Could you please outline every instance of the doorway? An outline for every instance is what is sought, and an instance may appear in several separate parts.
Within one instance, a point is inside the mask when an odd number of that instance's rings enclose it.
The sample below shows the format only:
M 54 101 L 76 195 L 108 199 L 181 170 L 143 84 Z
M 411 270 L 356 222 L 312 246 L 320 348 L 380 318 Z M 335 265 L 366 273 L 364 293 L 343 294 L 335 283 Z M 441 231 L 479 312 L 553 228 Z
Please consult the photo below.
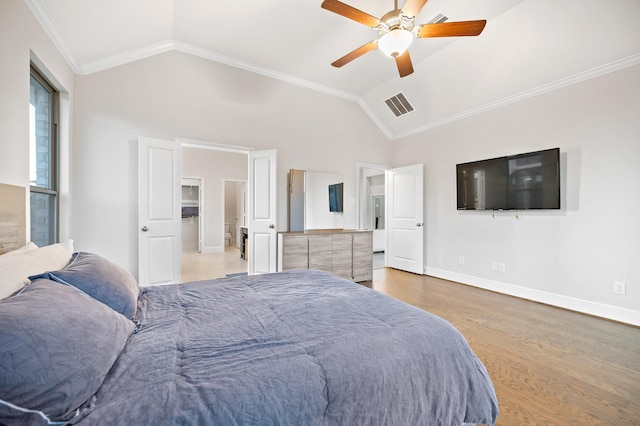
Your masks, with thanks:
M 203 187 L 204 183 L 203 178 L 196 178 L 182 177 L 181 182 L 181 205 L 182 233 L 181 237 L 183 254 L 186 252 L 196 252 L 200 253 L 202 250 L 202 219 L 204 205 L 202 201 Z
M 384 166 L 358 163 L 357 166 L 357 173 L 358 183 L 357 187 L 358 195 L 358 219 L 359 229 L 369 230 L 373 230 L 373 269 L 385 268 L 386 264 L 386 225 L 385 210 L 386 212 L 385 199 L 386 186 L 385 179 L 385 172 L 388 168 Z
M 277 150 L 255 150 L 250 148 L 179 139 L 171 140 L 159 139 L 140 136 L 138 142 L 138 251 L 139 284 L 143 286 L 182 283 L 181 246 L 181 177 L 183 165 L 182 156 L 186 148 L 196 148 L 196 161 L 201 160 L 203 149 L 244 155 L 240 164 L 243 171 L 242 177 L 247 176 L 247 274 L 276 272 L 277 213 L 276 204 L 277 173 Z M 219 213 L 219 220 L 210 220 L 204 216 L 201 221 L 204 232 L 202 252 L 224 252 L 224 220 L 218 209 L 206 209 Z M 226 161 L 219 167 L 213 168 L 205 161 L 200 161 L 202 176 L 210 183 L 220 179 L 208 179 L 207 171 L 220 171 L 231 164 Z M 208 185 L 209 188 L 218 186 L 219 195 L 214 201 L 222 206 L 221 185 Z M 201 201 L 208 204 L 206 191 Z M 218 223 L 219 227 L 208 226 L 209 222 Z
M 206 184 L 202 189 L 200 212 L 201 239 L 197 251 L 192 237 L 193 231 L 189 226 L 195 219 L 182 219 L 188 222 L 182 226 L 183 249 L 182 254 L 182 282 L 221 278 L 231 275 L 247 273 L 248 266 L 236 242 L 240 240 L 238 225 L 246 225 L 244 211 L 238 211 L 238 206 L 242 207 L 246 206 L 246 199 L 238 200 L 236 187 L 239 183 L 245 188 L 248 177 L 248 153 L 241 150 L 217 149 L 215 146 L 181 142 L 183 175 L 201 175 Z M 239 197 L 245 197 L 244 192 Z
M 387 267 L 398 269 L 423 275 L 424 271 L 424 164 L 416 164 L 387 170 L 385 183 L 386 189 L 386 227 L 387 239 L 385 258 Z

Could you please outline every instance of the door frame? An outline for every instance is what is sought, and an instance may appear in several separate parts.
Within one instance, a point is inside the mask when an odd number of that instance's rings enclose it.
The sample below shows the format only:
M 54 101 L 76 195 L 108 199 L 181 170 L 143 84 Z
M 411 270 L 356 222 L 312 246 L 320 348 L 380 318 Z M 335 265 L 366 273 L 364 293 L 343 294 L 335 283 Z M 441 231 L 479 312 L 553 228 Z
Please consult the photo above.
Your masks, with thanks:
M 385 182 L 386 189 L 385 203 L 386 211 L 385 215 L 387 234 L 387 249 L 392 248 L 385 252 L 386 266 L 422 275 L 425 275 L 424 248 L 425 227 L 424 222 L 424 164 L 418 163 L 387 170 Z M 394 215 L 396 206 L 395 181 L 397 175 L 410 175 L 414 179 L 415 189 L 412 193 L 414 202 L 411 216 L 398 216 Z M 404 191 L 400 191 L 405 194 L 398 199 L 406 200 L 412 198 Z M 404 250 L 406 257 L 396 256 L 398 252 Z M 402 241 L 402 245 L 391 242 L 396 241 L 396 237 Z M 401 208 L 404 214 L 409 212 Z M 404 189 L 412 185 L 407 185 L 402 187 Z M 413 253 L 410 247 L 414 247 Z M 414 254 L 413 258 L 408 256 Z M 402 232 L 395 232 L 397 230 Z
M 248 181 L 248 176 L 247 179 L 223 178 L 222 181 L 222 185 L 223 203 L 225 211 L 227 207 L 227 183 L 230 182 L 236 184 L 233 189 L 237 198 L 237 185 L 237 184 L 242 183 L 246 185 Z M 230 223 L 230 229 L 234 229 L 233 233 L 236 234 L 237 223 L 237 216 L 234 220 L 234 223 Z M 222 225 L 224 228 L 225 220 L 224 213 L 222 216 Z M 237 199 L 236 200 L 236 206 L 234 207 L 236 211 L 236 217 L 239 213 L 237 209 Z M 238 236 L 239 235 L 235 235 L 237 243 Z M 226 245 L 225 248 L 226 251 Z
M 205 209 L 203 196 L 204 192 L 204 177 L 198 177 L 186 176 L 182 175 L 181 178 L 181 185 L 184 186 L 185 181 L 193 181 L 196 183 L 190 186 L 197 186 L 198 188 L 198 252 L 202 254 L 204 239 L 204 223 L 203 218 Z
M 174 144 L 177 149 L 177 153 L 180 159 L 178 166 L 179 173 L 176 182 L 176 191 L 181 191 L 181 180 L 182 176 L 181 163 L 181 157 L 182 149 L 186 147 L 201 149 L 207 149 L 211 150 L 245 154 L 248 162 L 251 157 L 251 153 L 256 152 L 255 148 L 243 146 L 223 144 L 213 142 L 196 140 L 181 138 L 176 138 L 172 140 L 159 140 L 165 142 Z M 178 277 L 181 273 L 181 247 L 179 247 L 178 252 L 173 260 L 177 265 Z M 181 208 L 181 196 L 176 196 L 174 202 L 173 208 L 178 215 Z M 175 235 L 179 245 L 181 245 L 182 233 L 181 226 L 177 226 Z M 248 177 L 246 185 L 248 192 L 252 189 L 252 183 Z M 137 141 L 148 139 L 150 140 L 155 138 L 139 136 Z M 273 257 L 278 256 L 274 249 Z M 140 165 L 138 165 L 138 174 L 140 169 Z M 172 281 L 180 282 L 181 280 L 176 281 L 177 278 Z M 224 227 L 224 218 L 222 226 Z M 138 251 L 140 251 L 139 244 Z M 139 265 L 141 261 L 139 258 Z
M 191 148 L 234 153 L 247 155 L 246 156 L 248 160 L 250 152 L 255 151 L 255 148 L 250 147 L 233 145 L 204 141 L 181 138 L 175 138 L 181 148 Z M 219 224 L 219 229 L 224 229 L 224 205 L 221 217 L 221 220 Z M 222 184 L 222 193 L 223 197 L 222 201 L 224 204 L 224 182 L 226 181 L 237 180 L 235 179 L 223 179 Z M 224 242 L 223 238 L 222 250 L 223 254 L 225 250 Z M 248 176 L 246 181 L 248 186 L 249 185 Z M 204 241 L 204 233 L 202 237 Z
M 364 216 L 365 206 L 372 200 L 364 200 L 365 193 L 364 188 L 364 173 L 365 169 L 369 169 L 378 170 L 385 174 L 391 168 L 388 166 L 375 164 L 356 162 L 356 203 L 357 225 L 358 229 L 366 229 L 364 222 Z M 387 267 L 387 239 L 385 236 L 384 241 L 384 249 L 385 257 L 384 266 Z M 386 193 L 386 176 L 385 177 L 385 195 Z M 385 227 L 385 234 L 386 232 L 386 225 Z M 385 207 L 386 205 L 386 199 L 385 201 Z
M 137 149 L 138 153 L 138 224 L 138 280 L 141 286 L 158 285 L 181 282 L 181 201 L 181 150 L 178 141 L 139 136 Z M 162 194 L 152 208 L 149 202 L 152 194 Z M 150 269 L 151 265 L 161 265 L 161 268 Z M 151 152 L 159 153 L 152 157 Z M 151 182 L 156 182 L 152 187 Z
M 248 195 L 247 212 L 247 222 L 249 247 L 247 271 L 249 275 L 273 272 L 277 272 L 277 150 L 272 148 L 267 150 L 257 150 L 250 153 L 248 159 L 249 176 L 247 190 Z M 258 257 L 258 247 L 262 248 Z M 264 197 L 266 193 L 267 197 L 266 202 Z
M 252 157 L 255 153 L 271 151 L 276 155 L 277 149 L 265 150 L 256 150 L 255 148 L 242 146 L 223 144 L 218 143 L 180 138 L 176 138 L 176 142 L 179 144 L 181 148 L 187 147 L 201 149 L 205 149 L 228 152 L 246 154 L 248 165 Z M 252 194 L 253 186 L 251 179 L 252 170 L 249 164 L 248 175 L 246 185 L 247 194 Z M 247 271 L 250 275 L 254 273 L 254 269 L 251 264 L 247 264 Z M 270 268 L 275 272 L 277 263 L 273 260 L 270 264 Z M 273 253 L 270 253 L 274 260 L 277 255 L 277 247 L 273 247 Z M 247 226 L 251 234 L 251 220 L 249 216 Z M 277 232 L 277 222 L 275 217 L 273 228 L 274 232 Z M 275 187 L 273 195 L 277 199 L 277 187 Z M 274 172 L 274 185 L 277 174 L 277 168 Z M 255 250 L 250 244 L 249 251 Z M 224 219 L 222 219 L 222 229 L 224 229 Z M 277 207 L 275 207 L 274 214 L 277 214 Z M 255 263 L 255 256 L 250 256 Z M 251 200 L 249 200 L 249 207 L 251 204 Z M 274 236 L 274 241 L 277 239 Z
M 367 163 L 356 162 L 356 167 L 356 201 L 357 221 L 358 229 L 364 229 L 364 223 L 363 217 L 364 213 L 363 206 L 368 200 L 363 200 L 364 195 L 363 191 L 364 179 L 364 169 L 370 169 L 379 170 L 385 172 L 392 167 L 387 166 Z

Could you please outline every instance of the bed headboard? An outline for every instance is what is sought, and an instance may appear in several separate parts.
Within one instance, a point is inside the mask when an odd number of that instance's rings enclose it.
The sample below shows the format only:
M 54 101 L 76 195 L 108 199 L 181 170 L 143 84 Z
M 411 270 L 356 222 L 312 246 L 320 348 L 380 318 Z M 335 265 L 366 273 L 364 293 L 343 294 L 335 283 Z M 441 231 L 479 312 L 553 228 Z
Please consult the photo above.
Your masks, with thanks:
M 23 187 L 4 184 L 0 184 L 0 255 L 18 248 L 26 244 L 26 195 L 27 189 Z

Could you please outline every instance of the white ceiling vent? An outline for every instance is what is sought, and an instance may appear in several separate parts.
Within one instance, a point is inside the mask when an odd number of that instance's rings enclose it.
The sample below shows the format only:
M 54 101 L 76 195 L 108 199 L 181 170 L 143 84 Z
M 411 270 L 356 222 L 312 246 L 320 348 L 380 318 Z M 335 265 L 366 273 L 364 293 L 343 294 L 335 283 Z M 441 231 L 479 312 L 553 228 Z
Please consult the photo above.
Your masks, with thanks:
M 401 93 L 400 93 L 384 101 L 388 107 L 389 107 L 396 117 L 407 114 L 415 109 L 412 106 L 407 100 L 405 96 Z
M 449 18 L 443 14 L 441 13 L 435 14 L 432 18 L 427 21 L 427 24 L 431 24 L 440 23 L 446 22 Z

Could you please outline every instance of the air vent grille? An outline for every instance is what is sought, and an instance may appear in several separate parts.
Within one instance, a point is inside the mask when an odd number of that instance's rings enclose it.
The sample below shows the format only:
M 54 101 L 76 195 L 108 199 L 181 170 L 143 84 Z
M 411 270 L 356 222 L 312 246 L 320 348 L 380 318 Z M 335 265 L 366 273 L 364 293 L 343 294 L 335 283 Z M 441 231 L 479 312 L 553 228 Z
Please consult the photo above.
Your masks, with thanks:
M 407 100 L 405 96 L 401 93 L 400 93 L 384 101 L 386 104 L 393 113 L 397 117 L 404 115 L 414 110 L 412 106 Z
M 442 23 L 448 21 L 449 18 L 443 14 L 441 13 L 439 13 L 435 15 L 426 23 L 429 24 Z

